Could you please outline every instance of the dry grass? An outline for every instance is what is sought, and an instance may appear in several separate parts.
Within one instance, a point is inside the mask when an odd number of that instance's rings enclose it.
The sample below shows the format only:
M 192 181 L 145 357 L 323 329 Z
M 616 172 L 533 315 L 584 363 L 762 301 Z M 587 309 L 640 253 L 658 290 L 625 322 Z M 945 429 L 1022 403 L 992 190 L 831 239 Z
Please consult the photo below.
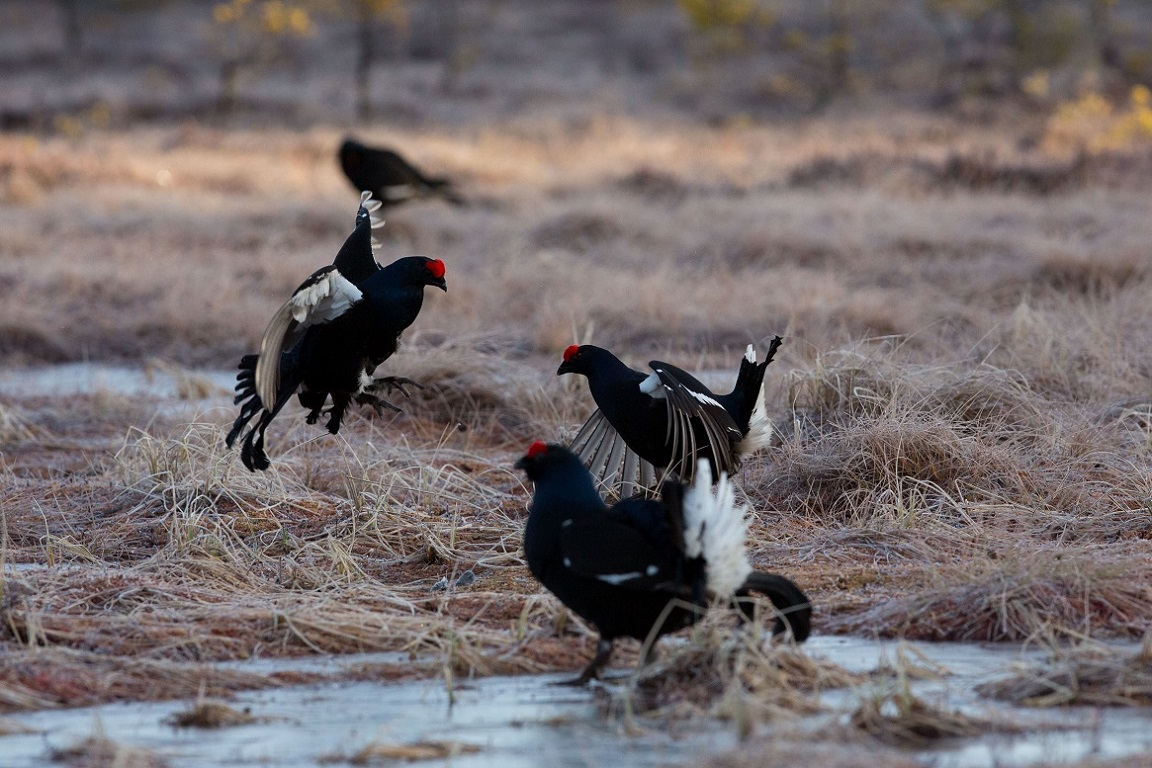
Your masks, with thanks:
M 200 700 L 188 709 L 177 712 L 165 719 L 165 723 L 174 727 L 187 728 L 215 729 L 245 725 L 266 721 L 266 719 L 252 716 L 248 708 L 239 710 L 222 702 Z
M 767 405 L 780 441 L 744 467 L 739 480 L 754 509 L 750 545 L 756 566 L 792 576 L 814 601 L 815 631 L 947 640 L 1137 639 L 1152 622 L 1152 389 L 1147 146 L 1106 153 L 1046 148 L 1046 114 L 995 104 L 978 116 L 863 104 L 784 120 L 688 122 L 654 101 L 609 109 L 586 79 L 563 77 L 563 98 L 524 89 L 517 104 L 548 103 L 529 115 L 476 71 L 432 100 L 407 69 L 394 97 L 404 118 L 357 127 L 363 140 L 394 145 L 431 170 L 455 176 L 472 206 L 417 203 L 390 213 L 381 261 L 419 251 L 446 260 L 449 293 L 432 292 L 400 352 L 379 371 L 421 381 L 396 416 L 351 415 L 338 438 L 305 424 L 293 405 L 270 428 L 271 472 L 251 475 L 221 443 L 234 409 L 203 375 L 203 368 L 233 369 L 285 295 L 316 267 L 329 263 L 352 224 L 356 196 L 340 176 L 332 154 L 347 125 L 318 121 L 303 128 L 162 123 L 125 129 L 0 135 L 0 357 L 7 366 L 70 361 L 125 362 L 176 378 L 177 397 L 3 395 L 0 425 L 0 711 L 17 711 L 139 698 L 222 699 L 244 689 L 311 681 L 312 676 L 238 673 L 214 661 L 393 650 L 410 661 L 359 667 L 341 675 L 380 681 L 579 669 L 591 655 L 595 638 L 532 581 L 519 556 L 529 493 L 510 466 L 529 441 L 566 436 L 592 409 L 584 382 L 554 375 L 561 349 L 576 339 L 605 345 L 638 367 L 658 357 L 717 379 L 732 373 L 746 343 L 787 338 L 768 375 Z M 705 715 L 731 718 L 744 733 L 814 711 L 816 691 L 841 686 L 861 693 L 854 728 L 766 745 L 722 765 L 907 765 L 896 745 L 968 733 L 987 725 L 920 701 L 889 680 L 877 687 L 794 648 L 766 644 L 715 615 L 634 680 L 620 706 L 660 722 Z M 1074 649 L 1000 687 L 1009 701 L 1147 702 L 1147 659 Z M 641 76 L 628 87 L 669 100 L 719 88 L 720 75 L 695 70 L 657 90 Z M 368 745 L 363 760 L 382 760 L 393 745 Z
M 456 757 L 481 753 L 482 747 L 472 744 L 449 741 L 418 741 L 408 744 L 399 744 L 372 742 L 348 756 L 337 755 L 325 756 L 319 760 L 322 764 L 345 763 L 358 766 L 385 764 L 389 765 L 398 762 L 408 762 L 431 760 L 451 760 Z
M 713 717 L 732 721 L 744 736 L 755 732 L 762 724 L 821 712 L 820 692 L 859 685 L 865 679 L 825 660 L 816 659 L 795 645 L 772 642 L 755 623 L 738 629 L 733 612 L 715 609 L 691 629 L 687 644 L 664 649 L 664 658 L 639 668 L 627 686 L 619 692 L 614 708 L 629 716 L 638 713 L 649 719 L 695 719 Z
M 97 734 L 68 747 L 50 750 L 49 758 L 55 763 L 61 763 L 72 768 L 165 768 L 169 763 L 163 757 L 152 751 L 119 743 Z
M 1107 706 L 1147 706 L 1152 703 L 1152 641 L 1146 635 L 1142 648 L 1134 654 L 1117 650 L 1098 643 L 1084 643 L 1067 647 L 1054 646 L 1047 661 L 1041 664 L 1022 667 L 1008 677 L 982 685 L 978 690 L 985 696 L 1027 706 L 1044 707 L 1074 705 Z

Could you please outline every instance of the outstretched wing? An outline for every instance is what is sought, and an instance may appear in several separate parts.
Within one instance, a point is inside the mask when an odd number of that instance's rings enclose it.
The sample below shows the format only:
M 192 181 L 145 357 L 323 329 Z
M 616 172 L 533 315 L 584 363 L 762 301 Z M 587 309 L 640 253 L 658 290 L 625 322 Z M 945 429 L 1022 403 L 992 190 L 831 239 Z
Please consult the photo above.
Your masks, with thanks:
M 309 327 L 333 320 L 345 313 L 363 297 L 361 291 L 341 274 L 333 264 L 312 274 L 274 314 L 264 333 L 255 372 L 256 391 L 266 408 L 277 401 L 280 381 L 280 360 L 284 351 L 291 348 Z
M 571 443 L 570 448 L 588 468 L 601 491 L 615 491 L 620 499 L 651 489 L 655 486 L 658 476 L 656 468 L 629 448 L 598 408 L 590 416 Z
M 697 459 L 706 448 L 710 452 L 720 470 L 731 473 L 737 468 L 732 448 L 742 440 L 742 434 L 729 413 L 710 390 L 694 377 L 681 369 L 659 361 L 653 361 L 649 364 L 653 372 L 639 387 L 653 398 L 665 400 L 668 414 L 668 428 L 667 439 L 671 446 L 674 466 L 687 481 L 693 476 Z

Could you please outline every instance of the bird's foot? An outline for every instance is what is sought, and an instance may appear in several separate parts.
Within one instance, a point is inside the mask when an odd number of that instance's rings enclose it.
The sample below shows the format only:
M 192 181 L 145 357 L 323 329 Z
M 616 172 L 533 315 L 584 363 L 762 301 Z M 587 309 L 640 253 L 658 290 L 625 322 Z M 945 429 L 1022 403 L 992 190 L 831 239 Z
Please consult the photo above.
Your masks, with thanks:
M 375 378 L 365 389 L 365 392 L 374 393 L 385 387 L 389 394 L 397 390 L 406 397 L 410 397 L 409 393 L 404 387 L 409 385 L 422 390 L 424 386 L 414 380 L 404 377 L 389 377 Z
M 586 670 L 578 676 L 574 678 L 552 682 L 552 685 L 568 687 L 578 687 L 586 685 L 590 681 L 599 679 L 599 675 L 595 673 L 590 674 Z
M 571 680 L 559 681 L 554 685 L 573 686 L 582 686 L 594 679 L 599 679 L 601 669 L 607 664 L 612 652 L 612 641 L 600 637 L 598 641 L 596 655 L 580 674 L 579 676 Z
M 355 400 L 358 404 L 371 406 L 375 412 L 377 416 L 382 418 L 385 414 L 385 408 L 397 413 L 403 413 L 401 408 L 377 396 L 363 393 L 355 396 Z

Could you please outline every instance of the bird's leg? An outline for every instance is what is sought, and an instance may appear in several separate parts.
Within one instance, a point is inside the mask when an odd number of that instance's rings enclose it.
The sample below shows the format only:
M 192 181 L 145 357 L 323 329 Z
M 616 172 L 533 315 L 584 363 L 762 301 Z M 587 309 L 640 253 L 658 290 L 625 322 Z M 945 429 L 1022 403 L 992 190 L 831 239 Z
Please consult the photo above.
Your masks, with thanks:
M 305 421 L 309 424 L 316 424 L 322 412 L 326 397 L 326 393 L 303 390 L 298 394 L 298 399 L 301 405 L 310 409 Z
M 386 387 L 389 394 L 398 390 L 406 397 L 410 397 L 408 392 L 403 388 L 407 385 L 413 386 L 419 389 L 424 389 L 425 387 L 419 383 L 411 379 L 404 377 L 389 377 L 376 378 L 364 391 L 375 392 L 384 387 Z
M 332 393 L 333 405 L 329 410 L 330 417 L 326 425 L 326 427 L 331 434 L 337 434 L 340 426 L 343 415 L 350 401 L 350 396 L 343 394 Z
M 389 409 L 397 413 L 403 413 L 401 408 L 381 398 L 368 394 L 361 393 L 353 397 L 358 404 L 371 406 L 374 410 L 378 417 L 383 417 L 385 412 L 385 408 Z
M 581 686 L 593 679 L 599 679 L 601 669 L 608 661 L 613 651 L 613 641 L 600 637 L 598 641 L 596 655 L 577 678 L 557 683 L 558 685 L 573 686 Z

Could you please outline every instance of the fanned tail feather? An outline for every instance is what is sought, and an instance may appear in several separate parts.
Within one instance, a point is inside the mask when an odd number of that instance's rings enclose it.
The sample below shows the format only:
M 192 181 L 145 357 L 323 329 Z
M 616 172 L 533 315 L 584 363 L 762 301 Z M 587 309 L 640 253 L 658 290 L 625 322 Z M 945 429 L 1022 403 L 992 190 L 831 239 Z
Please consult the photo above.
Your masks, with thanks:
M 236 377 L 234 404 L 239 405 L 243 403 L 239 414 L 225 440 L 227 446 L 231 448 L 243 429 L 258 411 L 262 409 L 263 405 L 256 391 L 255 376 L 258 355 L 250 354 L 242 357 L 238 366 L 239 371 Z
M 262 414 L 256 424 L 249 430 L 242 443 L 241 450 L 241 458 L 244 466 L 251 471 L 264 470 L 271 465 L 264 449 L 265 431 L 270 422 L 289 400 L 296 387 L 296 381 L 286 390 L 270 411 L 265 407 L 256 389 L 256 369 L 259 355 L 253 354 L 242 356 L 239 366 L 234 402 L 242 408 L 225 440 L 226 445 L 231 448 L 245 428 L 257 413 Z

